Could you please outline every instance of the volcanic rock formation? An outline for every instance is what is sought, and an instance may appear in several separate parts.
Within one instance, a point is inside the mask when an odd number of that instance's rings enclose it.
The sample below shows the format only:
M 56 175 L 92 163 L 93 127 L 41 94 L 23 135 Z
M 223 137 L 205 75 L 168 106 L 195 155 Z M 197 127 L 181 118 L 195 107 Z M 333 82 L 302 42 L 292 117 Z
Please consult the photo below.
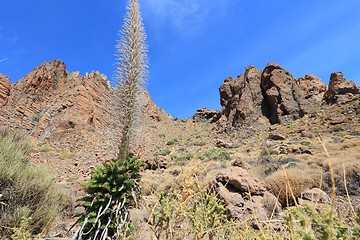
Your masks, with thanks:
M 263 124 L 269 123 L 274 124 L 292 121 L 296 119 L 301 118 L 305 115 L 316 112 L 324 102 L 329 103 L 348 101 L 355 94 L 359 94 L 359 89 L 353 81 L 347 81 L 341 73 L 332 73 L 329 88 L 318 78 L 313 75 L 308 74 L 300 78 L 295 78 L 287 71 L 276 63 L 269 63 L 262 72 L 254 67 L 247 67 L 245 73 L 240 75 L 235 79 L 230 77 L 226 79 L 219 89 L 220 95 L 220 103 L 222 107 L 220 118 L 218 122 L 222 125 L 235 126 L 254 125 L 255 122 Z M 263 121 L 264 117 L 267 121 Z
M 335 72 L 331 74 L 331 75 L 328 89 L 324 96 L 325 101 L 330 104 L 332 104 L 336 102 L 343 103 L 344 103 L 351 100 L 354 94 L 359 94 L 360 92 L 359 88 L 356 85 L 354 81 L 347 81 L 341 72 Z
M 82 131 L 93 131 L 100 128 L 115 128 L 113 105 L 111 102 L 113 92 L 105 75 L 98 72 L 92 72 L 81 77 L 79 72 L 70 73 L 66 69 L 66 65 L 61 61 L 55 60 L 51 62 L 45 62 L 10 87 L 9 78 L 0 75 L 0 122 L 11 128 L 18 128 L 27 130 L 31 134 L 41 139 L 58 138 L 67 133 L 74 133 L 78 134 Z M 149 95 L 145 93 L 146 111 L 153 119 L 160 121 L 162 112 L 158 109 L 152 101 Z

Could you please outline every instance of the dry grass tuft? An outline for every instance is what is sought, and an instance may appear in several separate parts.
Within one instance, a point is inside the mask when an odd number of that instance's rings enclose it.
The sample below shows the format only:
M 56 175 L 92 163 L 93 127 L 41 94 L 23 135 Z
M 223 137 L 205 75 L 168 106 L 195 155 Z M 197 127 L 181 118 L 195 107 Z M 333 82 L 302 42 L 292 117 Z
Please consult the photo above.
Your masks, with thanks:
M 292 169 L 280 170 L 273 173 L 266 178 L 265 179 L 267 186 L 279 199 L 280 203 L 284 206 L 288 206 L 293 204 L 295 200 L 294 201 L 293 197 L 299 197 L 301 193 L 306 190 L 310 189 L 314 187 L 319 187 L 321 184 L 321 172 L 317 170 L 308 168 L 304 169 L 294 168 L 290 168 Z

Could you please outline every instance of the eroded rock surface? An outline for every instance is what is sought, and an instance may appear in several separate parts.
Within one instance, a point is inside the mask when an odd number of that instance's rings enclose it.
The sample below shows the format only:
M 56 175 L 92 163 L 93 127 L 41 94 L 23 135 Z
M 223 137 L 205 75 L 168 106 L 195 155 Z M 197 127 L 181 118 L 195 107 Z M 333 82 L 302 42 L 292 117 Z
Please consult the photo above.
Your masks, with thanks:
M 328 90 L 326 92 L 324 96 L 325 101 L 330 104 L 337 102 L 341 103 L 345 103 L 352 100 L 354 94 L 359 94 L 360 92 L 359 88 L 357 87 L 355 82 L 350 80 L 346 80 L 342 73 L 340 72 L 335 72 L 333 73 L 332 73 L 330 78 Z
M 8 77 L 1 74 L 0 75 L 0 107 L 4 106 L 7 103 L 10 92 L 10 79 Z
M 226 79 L 219 89 L 220 93 L 220 101 L 222 108 L 220 122 L 233 126 L 243 125 L 249 123 L 253 124 L 257 122 L 264 124 L 261 120 L 265 118 L 272 124 L 295 120 L 313 112 L 320 108 L 326 88 L 325 84 L 318 78 L 313 75 L 308 74 L 301 78 L 295 78 L 287 71 L 276 63 L 269 63 L 263 71 L 260 71 L 254 67 L 248 67 L 244 74 L 240 75 L 235 79 L 230 77 Z

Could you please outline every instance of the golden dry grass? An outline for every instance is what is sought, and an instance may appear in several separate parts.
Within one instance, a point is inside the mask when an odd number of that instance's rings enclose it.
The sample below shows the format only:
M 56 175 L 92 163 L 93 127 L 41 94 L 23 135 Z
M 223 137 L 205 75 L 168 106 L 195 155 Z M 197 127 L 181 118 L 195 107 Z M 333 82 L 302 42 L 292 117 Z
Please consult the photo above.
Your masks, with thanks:
M 321 184 L 321 172 L 317 170 L 308 168 L 303 169 L 297 168 L 285 169 L 287 170 L 282 169 L 275 172 L 264 179 L 266 183 L 268 188 L 278 197 L 280 203 L 284 206 L 286 206 L 294 202 L 293 196 L 295 197 L 299 197 L 301 193 L 306 190 L 310 189 L 314 187 L 319 187 Z

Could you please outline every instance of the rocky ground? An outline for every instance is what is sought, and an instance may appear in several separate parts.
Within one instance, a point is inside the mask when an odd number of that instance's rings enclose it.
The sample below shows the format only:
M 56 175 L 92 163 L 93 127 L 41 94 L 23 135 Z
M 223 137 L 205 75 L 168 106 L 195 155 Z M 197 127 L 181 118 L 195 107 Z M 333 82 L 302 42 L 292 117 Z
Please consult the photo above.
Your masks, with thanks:
M 144 93 L 146 105 L 133 147 L 147 164 L 147 168 L 142 177 L 142 189 L 143 199 L 152 199 L 155 192 L 166 191 L 170 188 L 182 188 L 182 174 L 189 171 L 205 185 L 212 186 L 225 201 L 231 215 L 245 219 L 255 215 L 264 219 L 285 208 L 289 203 L 284 192 L 289 183 L 298 202 L 311 201 L 312 196 L 319 196 L 324 204 L 328 204 L 331 193 L 331 182 L 329 170 L 333 169 L 337 187 L 337 206 L 345 217 L 349 211 L 348 194 L 354 207 L 359 206 L 360 164 L 360 91 L 354 82 L 346 80 L 341 73 L 332 73 L 328 87 L 321 80 L 310 74 L 302 78 L 295 78 L 287 71 L 275 63 L 271 63 L 262 71 L 249 66 L 244 73 L 236 78 L 227 78 L 220 87 L 221 110 L 199 109 L 192 118 L 186 120 L 174 119 L 156 106 L 148 94 Z M 0 75 L 0 121 L 3 126 L 27 132 L 34 144 L 32 159 L 33 164 L 48 167 L 59 187 L 65 191 L 71 202 L 81 196 L 81 185 L 91 172 L 102 160 L 116 157 L 117 133 L 118 126 L 112 99 L 112 91 L 105 76 L 95 71 L 85 76 L 67 71 L 64 63 L 60 61 L 44 63 L 13 85 L 6 76 Z M 72 216 L 75 212 L 69 209 L 55 231 L 61 236 L 74 220 Z M 141 228 L 148 213 L 145 209 L 138 209 L 133 219 Z M 142 231 L 148 237 L 150 232 Z M 288 176 L 283 176 L 285 168 Z M 248 197 L 249 191 L 253 197 Z

